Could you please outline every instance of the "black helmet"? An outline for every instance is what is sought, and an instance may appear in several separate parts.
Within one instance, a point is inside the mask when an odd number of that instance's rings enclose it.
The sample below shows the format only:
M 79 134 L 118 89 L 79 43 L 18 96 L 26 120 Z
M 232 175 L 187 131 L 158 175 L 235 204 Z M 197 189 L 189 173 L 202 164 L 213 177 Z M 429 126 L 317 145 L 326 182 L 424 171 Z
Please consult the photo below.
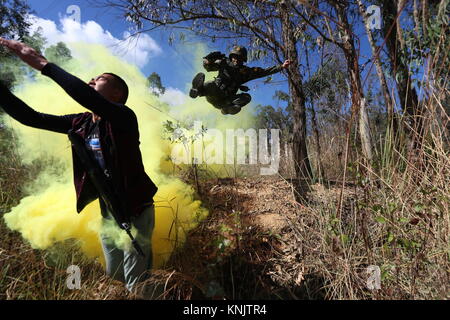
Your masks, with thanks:
M 231 52 L 230 51 L 229 58 L 231 59 L 233 55 L 240 57 L 243 62 L 247 62 L 247 50 L 245 47 L 239 46 L 235 46 Z

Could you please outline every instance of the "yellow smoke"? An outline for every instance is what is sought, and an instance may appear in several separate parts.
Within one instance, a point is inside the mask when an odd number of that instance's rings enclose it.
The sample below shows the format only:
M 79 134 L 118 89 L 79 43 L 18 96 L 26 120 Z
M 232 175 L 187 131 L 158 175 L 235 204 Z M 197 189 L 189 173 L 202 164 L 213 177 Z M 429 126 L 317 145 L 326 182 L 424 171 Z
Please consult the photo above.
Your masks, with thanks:
M 188 99 L 183 106 L 170 109 L 170 114 L 174 118 L 168 118 L 171 122 L 175 118 L 188 125 L 194 125 L 195 121 L 199 121 L 207 130 L 203 135 L 198 135 L 199 131 L 192 129 L 184 129 L 183 133 L 189 139 L 194 136 L 198 136 L 195 140 L 187 143 L 175 143 L 170 145 L 166 151 L 166 155 L 175 156 L 179 158 L 188 157 L 191 162 L 198 155 L 197 151 L 200 150 L 203 165 L 201 170 L 207 170 L 210 176 L 222 178 L 235 175 L 236 169 L 235 165 L 219 164 L 212 164 L 204 165 L 205 161 L 211 156 L 211 150 L 222 150 L 224 163 L 227 153 L 232 153 L 236 150 L 226 150 L 225 145 L 226 140 L 221 141 L 210 135 L 208 130 L 212 129 L 220 131 L 225 140 L 226 132 L 226 130 L 235 129 L 245 129 L 254 127 L 254 105 L 250 104 L 244 107 L 238 115 L 222 115 L 219 109 L 215 108 L 207 102 L 205 97 L 200 97 L 196 99 Z M 186 44 L 182 47 L 177 49 L 179 56 L 187 56 L 192 55 L 192 65 L 186 65 L 186 68 L 177 71 L 177 75 L 180 73 L 188 78 L 192 78 L 197 72 L 201 72 L 205 73 L 206 77 L 205 81 L 211 81 L 217 74 L 217 72 L 206 72 L 203 67 L 203 58 L 210 50 L 206 46 L 199 44 Z M 174 169 L 174 164 L 167 159 L 162 161 L 161 166 L 167 172 L 172 172 Z M 174 147 L 178 150 L 184 149 L 181 155 L 171 153 Z M 185 92 L 188 93 L 191 86 L 191 82 L 187 82 L 185 88 Z M 184 168 L 187 166 L 178 164 L 177 167 Z
M 63 66 L 66 70 L 86 81 L 104 72 L 113 72 L 123 77 L 130 87 L 130 95 L 127 103 L 136 113 L 139 123 L 141 147 L 145 169 L 159 189 L 155 197 L 156 223 L 152 239 L 155 267 L 161 266 L 169 257 L 175 246 L 183 243 L 187 232 L 198 224 L 207 214 L 200 201 L 194 199 L 194 189 L 171 174 L 173 165 L 167 160 L 173 146 L 162 137 L 163 124 L 169 117 L 148 105 L 160 105 L 158 99 L 148 91 L 145 77 L 136 67 L 122 61 L 113 55 L 104 46 L 81 44 L 68 44 L 77 59 L 72 59 L 68 64 Z M 9 228 L 19 231 L 22 235 L 34 248 L 45 249 L 60 241 L 76 239 L 87 256 L 104 260 L 99 238 L 101 219 L 98 201 L 91 203 L 81 214 L 77 214 L 75 208 L 75 192 L 72 180 L 72 169 L 70 145 L 66 135 L 36 129 L 24 126 L 14 120 L 6 120 L 15 131 L 18 141 L 18 150 L 24 163 L 49 157 L 57 159 L 63 168 L 57 172 L 50 165 L 38 177 L 36 181 L 26 187 L 27 196 L 4 217 Z M 38 75 L 35 80 L 25 83 L 14 93 L 38 112 L 60 115 L 87 111 L 71 99 L 61 88 L 48 78 Z M 201 120 L 206 126 L 213 126 L 219 129 L 245 127 L 251 123 L 251 113 L 245 109 L 236 117 L 224 117 L 203 99 L 189 99 L 184 106 L 172 107 L 171 114 L 179 119 Z M 194 52 L 195 69 L 201 71 L 201 57 L 205 55 L 205 48 L 199 45 Z

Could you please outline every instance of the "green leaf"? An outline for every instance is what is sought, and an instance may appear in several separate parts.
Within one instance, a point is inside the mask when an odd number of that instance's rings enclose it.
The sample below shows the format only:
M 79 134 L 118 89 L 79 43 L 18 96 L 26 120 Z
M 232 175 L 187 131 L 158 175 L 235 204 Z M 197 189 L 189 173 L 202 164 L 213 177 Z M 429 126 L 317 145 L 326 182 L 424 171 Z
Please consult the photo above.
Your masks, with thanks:
M 388 221 L 382 216 L 377 216 L 376 218 L 375 216 L 375 221 L 379 223 L 385 223 Z
M 373 211 L 378 212 L 382 210 L 382 206 L 380 205 L 373 205 L 372 208 Z
M 388 233 L 387 242 L 390 243 L 394 240 L 394 235 L 390 232 Z

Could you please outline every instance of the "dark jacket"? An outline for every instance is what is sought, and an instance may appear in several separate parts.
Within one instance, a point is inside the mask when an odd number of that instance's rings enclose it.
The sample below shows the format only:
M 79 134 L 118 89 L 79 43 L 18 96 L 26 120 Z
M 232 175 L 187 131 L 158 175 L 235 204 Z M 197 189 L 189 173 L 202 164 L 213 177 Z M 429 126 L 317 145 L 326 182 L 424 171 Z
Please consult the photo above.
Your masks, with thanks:
M 240 86 L 249 81 L 276 73 L 282 71 L 282 65 L 279 65 L 264 69 L 259 67 L 250 67 L 243 65 L 236 65 L 227 57 L 219 52 L 213 52 L 204 57 L 203 66 L 208 71 L 218 71 L 218 75 L 215 79 L 215 82 L 219 88 L 229 95 L 236 94 Z
M 145 207 L 152 204 L 157 188 L 145 172 L 139 147 L 139 135 L 137 119 L 135 114 L 131 109 L 124 105 L 113 103 L 107 100 L 87 84 L 53 64 L 48 63 L 41 72 L 55 81 L 75 100 L 82 105 L 101 117 L 99 125 L 100 129 L 100 140 L 106 167 L 111 175 L 111 181 L 117 194 L 121 197 L 125 208 L 130 217 L 139 215 Z M 8 114 L 24 125 L 66 134 L 72 129 L 84 139 L 92 124 L 92 112 L 57 116 L 36 112 L 15 96 L 4 86 L 0 84 L 0 104 Z M 74 181 L 77 199 L 77 212 L 81 212 L 88 204 L 98 198 L 97 192 L 79 158 L 72 150 Z

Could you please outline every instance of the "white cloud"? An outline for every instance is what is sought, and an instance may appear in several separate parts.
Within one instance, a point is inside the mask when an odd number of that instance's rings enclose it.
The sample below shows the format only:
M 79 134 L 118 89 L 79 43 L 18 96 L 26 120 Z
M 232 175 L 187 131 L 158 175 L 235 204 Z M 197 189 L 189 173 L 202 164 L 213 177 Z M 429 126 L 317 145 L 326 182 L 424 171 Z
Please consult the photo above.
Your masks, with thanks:
M 174 106 L 183 105 L 186 101 L 188 97 L 185 93 L 180 90 L 175 88 L 169 87 L 170 88 L 166 88 L 166 90 L 164 94 L 159 97 L 160 101 L 164 102 L 172 106 Z
M 70 18 L 64 17 L 60 20 L 60 27 L 54 21 L 45 19 L 31 15 L 29 19 L 32 22 L 31 33 L 41 27 L 43 31 L 43 36 L 47 39 L 48 45 L 53 45 L 60 41 L 65 42 L 70 47 L 70 43 L 80 42 L 89 43 L 101 44 L 110 49 L 113 54 L 122 58 L 128 62 L 135 64 L 139 67 L 144 67 L 151 58 L 163 52 L 161 48 L 148 34 L 142 34 L 138 36 L 130 37 L 129 32 L 124 32 L 121 39 L 116 38 L 108 31 L 94 21 L 88 21 L 84 23 L 79 23 Z

